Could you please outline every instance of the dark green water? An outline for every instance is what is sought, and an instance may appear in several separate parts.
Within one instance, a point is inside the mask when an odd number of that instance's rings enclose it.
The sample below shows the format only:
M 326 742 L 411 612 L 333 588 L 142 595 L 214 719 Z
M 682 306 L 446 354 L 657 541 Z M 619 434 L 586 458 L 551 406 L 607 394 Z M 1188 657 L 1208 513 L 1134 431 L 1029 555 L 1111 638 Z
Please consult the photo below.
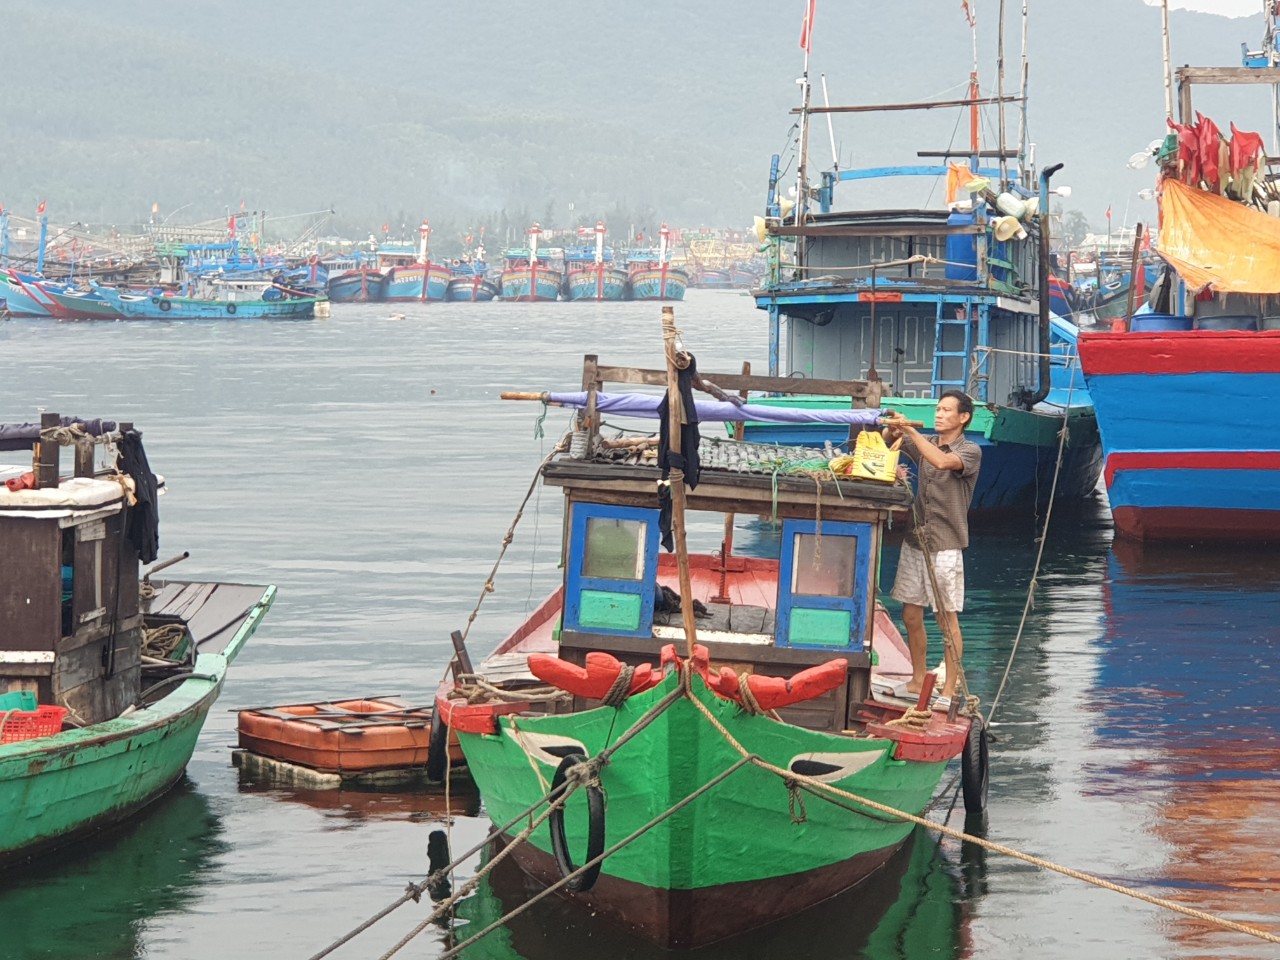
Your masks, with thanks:
M 384 307 L 337 306 L 333 320 L 298 323 L 60 323 L 19 320 L 0 325 L 0 419 L 35 419 L 39 405 L 66 414 L 132 419 L 144 430 L 149 457 L 171 489 L 161 504 L 161 556 L 192 550 L 175 575 L 277 583 L 280 599 L 231 673 L 181 788 L 136 822 L 75 851 L 0 876 L 0 958 L 148 957 L 154 960 L 307 957 L 399 896 L 406 882 L 425 874 L 427 835 L 442 819 L 440 799 L 402 794 L 294 791 L 241 782 L 231 762 L 235 707 L 387 692 L 428 699 L 448 657 L 450 630 L 463 628 L 535 467 L 569 419 L 553 409 L 543 441 L 532 437 L 537 406 L 499 402 L 500 390 L 575 389 L 584 352 L 608 362 L 654 366 L 662 359 L 657 305 L 497 304 L 410 307 L 399 321 Z M 1054 520 L 1034 605 L 996 714 L 989 839 L 1244 923 L 1279 929 L 1280 712 L 1275 695 L 1280 607 L 1280 562 L 1272 555 L 1189 549 L 1140 552 L 1113 547 L 1104 504 Z M 859 890 L 792 921 L 697 957 L 945 959 L 1276 957 L 1278 948 L 922 831 L 873 890 Z M 975 691 L 989 704 L 1013 649 L 1037 547 L 1030 522 L 980 534 L 967 555 L 966 666 Z M 469 642 L 483 654 L 553 587 L 561 508 L 551 490 L 533 499 Z M 767 366 L 767 323 L 744 296 L 693 291 L 676 316 L 704 371 Z M 556 901 L 531 911 L 474 957 L 650 957 L 652 952 Z M 334 956 L 378 957 L 425 916 L 426 906 L 408 905 Z M 460 913 L 473 923 L 529 896 L 520 874 L 502 873 Z M 451 826 L 458 851 L 487 831 L 473 796 Z M 433 958 L 449 937 L 432 927 L 397 956 Z M 739 542 L 767 550 L 768 530 L 744 523 Z M 694 528 L 692 547 L 718 542 L 717 530 Z M 944 797 L 934 815 L 965 825 Z

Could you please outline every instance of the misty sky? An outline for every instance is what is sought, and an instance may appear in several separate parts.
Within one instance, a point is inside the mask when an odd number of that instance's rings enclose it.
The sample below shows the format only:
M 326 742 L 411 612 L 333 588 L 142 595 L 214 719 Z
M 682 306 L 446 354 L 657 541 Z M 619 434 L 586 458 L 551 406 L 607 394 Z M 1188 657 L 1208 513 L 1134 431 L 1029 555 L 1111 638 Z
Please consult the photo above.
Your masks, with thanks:
M 1170 9 L 1183 9 L 1232 17 L 1240 17 L 1263 14 L 1263 6 L 1261 0 L 1170 0 Z M 1160 0 L 1145 0 L 1150 6 L 1160 6 Z

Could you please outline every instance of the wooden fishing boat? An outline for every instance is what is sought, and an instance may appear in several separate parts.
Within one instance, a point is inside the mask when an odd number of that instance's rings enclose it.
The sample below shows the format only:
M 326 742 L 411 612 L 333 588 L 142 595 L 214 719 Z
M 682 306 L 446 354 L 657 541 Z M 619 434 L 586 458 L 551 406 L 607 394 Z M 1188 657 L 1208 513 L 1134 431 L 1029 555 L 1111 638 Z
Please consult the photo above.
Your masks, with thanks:
M 227 668 L 256 629 L 275 596 L 275 587 L 138 578 L 139 564 L 155 561 L 157 498 L 165 484 L 150 471 L 138 432 L 126 423 L 60 421 L 56 414 L 43 414 L 41 424 L 0 427 L 0 450 L 36 447 L 33 466 L 0 469 L 0 543 L 9 562 L 0 595 L 0 693 L 34 695 L 42 710 L 66 717 L 28 738 L 0 743 L 0 862 L 28 857 L 128 817 L 161 795 L 180 777 L 193 752 L 200 729 L 223 684 Z M 76 443 L 75 477 L 59 477 L 58 443 Z M 95 445 L 118 444 L 119 456 L 106 470 L 95 468 Z M 6 727 L 23 718 L 21 711 L 8 717 Z
M 330 701 L 244 709 L 238 715 L 239 746 L 252 753 L 323 772 L 351 775 L 427 766 L 431 741 L 432 713 L 430 706 L 417 706 L 399 697 L 375 697 L 350 700 Z M 455 738 L 449 749 L 451 761 L 463 759 Z
M 598 222 L 595 228 L 595 248 L 574 248 L 565 250 L 565 275 L 562 296 L 567 300 L 622 301 L 627 293 L 628 272 L 614 262 L 613 252 L 605 246 L 605 228 L 603 222 Z
M 385 274 L 379 300 L 385 302 L 440 302 L 445 300 L 451 272 L 447 265 L 431 262 L 429 254 L 429 237 L 431 230 L 428 222 L 424 220 L 419 229 L 419 242 L 415 250 L 413 244 L 391 242 L 383 243 L 377 249 L 377 268 Z
M 1274 315 L 1280 290 L 1280 225 L 1267 212 L 1267 200 L 1280 185 L 1259 135 L 1233 129 L 1229 144 L 1212 121 L 1191 109 L 1195 83 L 1271 84 L 1275 70 L 1180 67 L 1180 120 L 1159 151 L 1161 228 L 1157 252 L 1168 263 L 1153 312 L 1144 308 L 1106 333 L 1085 334 L 1080 340 L 1080 359 L 1101 426 L 1108 498 L 1117 533 L 1135 540 L 1280 543 L 1280 424 L 1272 410 L 1280 383 L 1280 319 Z M 1273 37 L 1274 12 L 1268 5 L 1268 37 Z M 1226 411 L 1227 425 L 1204 413 Z
M 1062 504 L 1080 504 L 1094 497 L 1102 466 L 1097 420 L 1075 360 L 1076 326 L 1050 314 L 1047 283 L 1048 219 L 1035 212 L 1049 208 L 1048 174 L 1034 175 L 1022 146 L 981 143 L 979 108 L 985 104 L 974 71 L 967 97 L 950 105 L 971 122 L 969 142 L 950 151 L 921 153 L 938 160 L 823 170 L 811 180 L 803 141 L 800 146 L 798 180 L 794 187 L 779 184 L 780 156 L 772 157 L 766 207 L 758 229 L 771 261 L 769 273 L 752 295 L 770 321 L 770 373 L 802 377 L 878 380 L 906 417 L 930 424 L 935 405 L 947 390 L 965 390 L 978 406 L 965 436 L 981 446 L 983 467 L 973 498 L 973 512 L 1040 517 L 1052 497 Z M 937 180 L 939 203 L 927 208 L 885 209 L 884 197 L 902 189 L 903 177 L 928 177 Z M 827 428 L 759 434 L 749 427 L 747 437 L 817 445 L 842 439 Z M 928 102 L 852 107 L 856 110 L 922 111 L 944 105 Z M 802 78 L 801 130 L 811 130 L 808 74 Z
M 331 272 L 327 284 L 327 291 L 330 300 L 334 302 L 376 302 L 382 295 L 385 276 L 369 264 L 358 264 L 338 272 Z
M 631 416 L 656 416 L 657 398 L 605 393 L 604 384 L 661 384 L 668 372 L 604 366 L 587 357 L 584 394 L 509 394 L 583 407 L 579 435 L 541 467 L 542 481 L 565 495 L 564 582 L 473 671 L 497 694 L 480 696 L 464 651 L 436 695 L 436 716 L 456 733 L 494 824 L 521 822 L 520 813 L 574 783 L 561 812 L 512 849 L 512 857 L 532 878 L 547 884 L 572 876 L 566 896 L 667 948 L 693 947 L 725 938 L 798 912 L 870 878 L 909 836 L 913 825 L 891 811 L 920 815 L 931 798 L 950 759 L 965 755 L 967 806 L 985 805 L 985 740 L 976 711 L 929 700 L 931 682 L 918 698 L 900 697 L 910 670 L 906 646 L 875 597 L 883 527 L 909 500 L 902 485 L 839 477 L 819 452 L 697 438 L 696 427 L 677 430 L 691 481 L 671 470 L 671 504 L 664 503 L 664 442 L 607 446 L 592 427 L 623 396 Z M 780 559 L 734 556 L 733 516 L 773 513 L 782 525 Z M 869 384 L 807 380 L 806 389 L 853 396 L 865 408 L 841 411 L 845 425 L 876 425 L 880 410 L 864 406 Z M 760 407 L 697 400 L 697 420 L 742 420 L 762 415 Z M 788 391 L 796 382 L 782 378 L 713 375 L 725 390 Z M 685 552 L 685 510 L 717 533 L 713 550 Z M 675 555 L 658 556 L 666 515 L 674 520 Z M 686 395 L 691 378 L 687 367 L 678 377 Z M 608 858 L 577 873 L 607 849 Z
M 629 290 L 629 300 L 681 301 L 689 284 L 689 274 L 683 269 L 670 263 L 670 230 L 665 223 L 660 228 L 658 249 L 648 251 L 633 251 L 628 258 Z
M 492 300 L 499 295 L 499 284 L 489 277 L 487 264 L 481 259 L 464 260 L 459 258 L 450 263 L 450 278 L 446 292 L 445 300 L 452 302 L 484 302 Z
M 504 263 L 500 278 L 501 299 L 509 301 L 524 302 L 553 301 L 558 299 L 564 278 L 562 262 L 551 258 L 546 252 L 539 254 L 538 243 L 541 232 L 540 226 L 535 223 L 528 233 L 529 245 L 525 248 L 515 248 L 504 251 Z

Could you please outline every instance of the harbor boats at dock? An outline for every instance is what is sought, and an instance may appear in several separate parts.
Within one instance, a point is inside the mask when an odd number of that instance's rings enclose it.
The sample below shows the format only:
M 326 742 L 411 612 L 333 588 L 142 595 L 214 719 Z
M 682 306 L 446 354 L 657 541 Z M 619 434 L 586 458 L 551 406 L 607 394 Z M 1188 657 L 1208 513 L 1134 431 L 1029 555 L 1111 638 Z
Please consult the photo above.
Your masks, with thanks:
M 505 301 L 525 302 L 554 301 L 558 299 L 564 279 L 562 259 L 552 259 L 546 254 L 539 255 L 540 224 L 535 223 L 528 232 L 528 246 L 524 248 L 514 248 L 504 251 L 503 266 L 500 277 L 500 296 Z
M 377 249 L 377 269 L 384 274 L 379 300 L 383 302 L 444 302 L 450 279 L 449 267 L 430 261 L 429 247 L 430 229 L 429 222 L 424 220 L 419 229 L 419 240 L 417 246 L 405 243 L 384 242 Z
M 1247 67 L 1177 69 L 1181 122 L 1159 147 L 1161 229 L 1156 248 L 1168 267 L 1149 304 L 1113 332 L 1084 334 L 1079 342 L 1081 365 L 1099 417 L 1105 462 L 1104 475 L 1117 534 L 1135 539 L 1166 541 L 1280 542 L 1280 426 L 1272 412 L 1280 386 L 1280 235 L 1280 222 L 1264 211 L 1279 182 L 1271 175 L 1261 136 L 1231 128 L 1232 136 L 1224 139 L 1213 121 L 1191 111 L 1191 96 L 1195 83 L 1271 84 L 1280 79 L 1280 69 Z M 1268 37 L 1273 36 L 1274 13 L 1268 13 Z
M 456 734 L 494 825 L 522 823 L 522 811 L 562 796 L 564 809 L 531 833 L 502 835 L 516 864 L 540 885 L 569 880 L 562 894 L 664 948 L 695 948 L 780 920 L 859 884 L 876 884 L 879 870 L 912 833 L 911 822 L 873 811 L 923 812 L 950 761 L 964 754 L 966 807 L 979 811 L 986 804 L 985 732 L 969 705 L 930 702 L 931 674 L 920 697 L 901 697 L 910 669 L 906 646 L 875 597 L 883 528 L 909 501 L 904 486 L 834 474 L 820 453 L 698 437 L 696 425 L 676 430 L 670 451 L 658 438 L 606 444 L 598 435 L 598 415 L 661 417 L 737 421 L 769 413 L 723 401 L 691 401 L 696 370 L 686 353 L 673 354 L 669 371 L 608 366 L 586 358 L 583 394 L 508 394 L 583 408 L 571 440 L 539 468 L 543 484 L 564 491 L 564 582 L 473 670 L 463 647 L 436 695 L 436 718 Z M 782 523 L 782 556 L 775 561 L 732 554 L 733 517 L 773 509 Z M 686 516 L 725 529 L 718 553 L 686 551 Z M 726 390 L 794 390 L 794 379 L 704 374 Z M 657 397 L 608 392 L 607 384 L 663 384 L 673 384 L 660 411 Z M 819 414 L 847 425 L 875 425 L 879 409 L 847 409 Z M 819 381 L 809 388 L 866 398 L 869 384 Z M 668 475 L 659 463 L 671 464 L 669 501 L 656 482 Z M 675 340 L 673 316 L 664 315 L 668 344 Z M 659 556 L 660 541 L 675 554 Z
M 663 222 L 659 232 L 659 246 L 653 250 L 632 250 L 627 257 L 627 267 L 629 279 L 630 299 L 656 301 L 682 301 L 690 281 L 686 270 L 671 264 L 670 228 Z
M 605 246 L 605 225 L 598 221 L 595 227 L 595 245 L 593 249 L 578 248 L 565 251 L 565 276 L 562 294 L 565 300 L 621 301 L 626 298 L 629 279 L 626 271 L 615 263 L 612 250 Z
M 275 587 L 154 578 L 171 561 L 155 565 L 140 582 L 139 566 L 156 561 L 158 498 L 166 482 L 152 473 L 138 433 L 129 423 L 67 421 L 46 412 L 39 423 L 0 427 L 0 450 L 31 450 L 32 462 L 0 469 L 0 540 L 10 561 L 0 599 L 0 695 L 9 699 L 0 709 L 0 861 L 21 861 L 132 816 L 160 796 L 182 776 L 207 715 L 222 688 L 228 669 L 275 600 Z M 75 446 L 75 476 L 61 477 L 58 453 L 61 442 Z M 107 445 L 118 453 L 102 470 L 96 467 L 95 449 Z
M 772 251 L 770 273 L 753 293 L 757 306 L 769 314 L 771 374 L 802 378 L 866 380 L 876 383 L 884 404 L 928 425 L 937 401 L 947 390 L 963 390 L 978 407 L 965 435 L 982 446 L 983 467 L 971 507 L 976 514 L 1037 515 L 1051 500 L 1076 505 L 1092 497 L 1102 468 L 1097 419 L 1074 355 L 1079 328 L 1049 312 L 1047 219 L 1036 212 L 1048 207 L 1050 170 L 1036 178 L 1026 164 L 1026 151 L 997 150 L 1001 164 L 989 166 L 977 137 L 979 96 L 975 73 L 967 100 L 957 102 L 971 113 L 972 141 L 945 154 L 957 160 L 941 165 L 895 165 L 823 170 L 811 185 L 802 160 L 798 204 L 781 196 L 779 156 L 773 157 L 763 218 L 758 218 L 759 235 Z M 891 181 L 904 176 L 934 177 L 947 182 L 946 203 L 929 209 L 884 209 L 880 197 Z M 747 437 L 817 445 L 846 439 L 829 428 L 779 431 L 748 427 Z M 837 207 L 836 189 L 846 183 L 863 191 L 861 203 Z M 849 109 L 920 110 L 937 106 L 928 102 Z M 804 116 L 840 107 L 809 108 L 805 77 Z M 793 403 L 832 403 L 801 398 Z

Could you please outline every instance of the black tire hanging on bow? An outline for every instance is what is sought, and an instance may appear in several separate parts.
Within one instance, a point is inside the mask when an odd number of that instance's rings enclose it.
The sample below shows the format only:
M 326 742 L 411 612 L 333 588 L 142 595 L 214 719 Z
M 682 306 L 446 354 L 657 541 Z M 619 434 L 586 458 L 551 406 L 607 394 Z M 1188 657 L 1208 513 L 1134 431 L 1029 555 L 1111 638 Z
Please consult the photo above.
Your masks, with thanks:
M 966 813 L 971 814 L 981 813 L 986 810 L 989 784 L 989 768 L 988 735 L 982 718 L 976 715 L 971 718 L 970 729 L 961 758 L 962 788 Z
M 433 711 L 427 761 L 425 771 L 429 780 L 436 782 L 444 781 L 449 762 L 448 749 L 449 731 L 437 705 Z
M 585 863 L 593 860 L 604 852 L 605 838 L 605 800 L 603 791 L 597 783 L 585 786 L 588 809 L 588 836 Z M 557 807 L 551 813 L 548 819 L 552 850 L 563 878 L 577 871 L 569 850 L 566 836 L 563 807 Z M 564 787 L 568 769 L 587 760 L 585 756 L 576 753 L 565 756 L 557 767 L 551 785 L 551 794 L 554 799 Z M 574 892 L 584 892 L 590 890 L 598 879 L 603 862 L 596 864 L 584 873 L 568 883 L 565 888 Z

